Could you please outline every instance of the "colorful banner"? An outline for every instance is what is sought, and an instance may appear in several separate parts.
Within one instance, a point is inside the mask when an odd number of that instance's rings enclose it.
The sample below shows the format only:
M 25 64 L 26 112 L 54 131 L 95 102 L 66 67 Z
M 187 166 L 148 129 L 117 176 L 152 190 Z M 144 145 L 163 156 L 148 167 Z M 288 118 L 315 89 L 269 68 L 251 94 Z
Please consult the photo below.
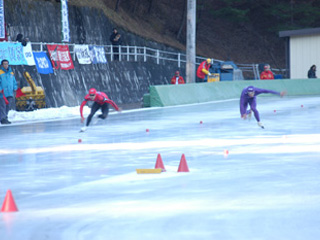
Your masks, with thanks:
M 89 46 L 90 54 L 91 59 L 92 63 L 96 64 L 99 63 L 107 63 L 107 59 L 106 59 L 104 47 L 94 46 Z
M 3 0 L 0 0 L 0 39 L 5 39 L 6 35 L 5 37 L 5 25 L 4 10 L 4 5 Z
M 26 46 L 23 47 L 23 50 L 24 56 L 27 62 L 27 65 L 32 66 L 36 65 L 35 64 L 34 57 L 33 55 L 31 42 L 28 42 Z
M 23 47 L 21 44 L 22 43 L 14 43 L 4 42 L 0 42 L 0 58 L 1 60 L 6 59 L 8 60 L 10 65 L 28 65 L 28 63 L 25 58 L 24 56 Z
M 88 45 L 75 45 L 74 50 L 76 54 L 79 64 L 92 64 L 90 56 L 89 47 Z
M 67 0 L 61 0 L 61 12 L 62 30 L 62 42 L 70 42 L 70 31 L 69 26 L 68 13 L 68 9 Z
M 66 45 L 49 45 L 48 43 L 47 47 L 51 59 L 52 65 L 54 69 L 59 69 L 60 67 L 63 71 L 64 70 L 74 69 L 74 67 L 72 59 L 70 54 L 69 47 Z
M 37 69 L 40 74 L 46 74 L 53 73 L 53 69 L 51 65 L 50 61 L 46 53 L 47 52 L 33 52 L 34 60 L 36 64 Z

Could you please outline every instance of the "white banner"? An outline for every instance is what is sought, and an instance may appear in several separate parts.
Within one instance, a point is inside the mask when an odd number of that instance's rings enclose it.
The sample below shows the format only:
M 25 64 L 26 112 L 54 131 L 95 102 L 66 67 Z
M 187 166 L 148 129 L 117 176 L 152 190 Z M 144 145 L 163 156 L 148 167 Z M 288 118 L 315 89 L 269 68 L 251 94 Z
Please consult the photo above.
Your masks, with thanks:
M 4 39 L 6 37 L 5 34 L 5 26 L 4 11 L 4 5 L 3 0 L 0 0 L 0 39 Z
M 75 45 L 74 50 L 76 54 L 79 64 L 91 64 L 92 62 L 90 57 L 89 46 L 87 45 Z
M 68 8 L 67 1 L 69 0 L 61 0 L 61 12 L 62 20 L 61 18 L 62 24 L 62 42 L 70 42 L 70 31 L 69 27 L 68 12 Z
M 27 65 L 32 66 L 36 65 L 35 62 L 32 50 L 32 47 L 31 42 L 28 42 L 26 46 L 23 47 L 23 53 L 25 58 L 27 62 Z

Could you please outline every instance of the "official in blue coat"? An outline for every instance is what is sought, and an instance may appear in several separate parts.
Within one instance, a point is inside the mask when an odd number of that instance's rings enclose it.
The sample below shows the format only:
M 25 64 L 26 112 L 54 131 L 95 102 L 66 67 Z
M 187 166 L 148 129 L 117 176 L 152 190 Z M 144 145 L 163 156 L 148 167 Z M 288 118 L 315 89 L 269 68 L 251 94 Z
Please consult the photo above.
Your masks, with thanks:
M 13 72 L 10 66 L 9 65 L 9 61 L 5 59 L 1 61 L 0 74 L 0 114 L 1 124 L 8 124 L 12 123 L 8 120 L 8 113 L 11 108 L 14 104 L 15 103 L 14 98 L 14 93 L 17 89 L 17 83 Z M 7 101 L 8 104 L 6 104 L 6 99 Z

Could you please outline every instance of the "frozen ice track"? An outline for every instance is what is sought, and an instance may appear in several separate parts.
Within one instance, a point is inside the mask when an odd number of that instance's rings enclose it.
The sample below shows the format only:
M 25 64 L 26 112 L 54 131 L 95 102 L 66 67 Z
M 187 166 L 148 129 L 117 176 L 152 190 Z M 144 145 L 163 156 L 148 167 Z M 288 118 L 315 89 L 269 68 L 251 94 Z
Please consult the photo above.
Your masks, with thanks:
M 215 103 L 127 112 L 110 115 L 106 122 L 98 121 L 84 133 L 78 133 L 80 126 L 79 119 L 4 127 L 0 127 L 0 199 L 1 205 L 7 189 L 11 189 L 20 212 L 0 214 L 0 237 L 12 240 L 30 239 L 34 240 L 51 239 L 57 240 L 84 239 L 96 240 L 101 239 L 291 239 L 319 239 L 320 196 L 319 191 L 320 176 L 319 171 L 320 97 L 282 98 L 270 97 L 258 97 L 258 109 L 266 129 L 260 129 L 254 120 L 244 121 L 240 119 L 238 100 Z M 153 168 L 160 152 L 167 172 L 157 175 L 136 175 L 135 168 Z M 176 173 L 182 152 L 186 157 L 190 173 Z M 229 149 L 229 156 L 224 156 L 224 149 Z

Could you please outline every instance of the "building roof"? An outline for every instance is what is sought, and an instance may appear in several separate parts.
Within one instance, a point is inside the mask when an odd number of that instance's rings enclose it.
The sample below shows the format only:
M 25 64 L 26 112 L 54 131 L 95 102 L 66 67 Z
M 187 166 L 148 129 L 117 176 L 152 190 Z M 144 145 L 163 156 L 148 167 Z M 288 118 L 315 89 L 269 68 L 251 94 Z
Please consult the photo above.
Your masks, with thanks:
M 279 33 L 279 37 L 285 37 L 298 36 L 309 35 L 313 35 L 320 34 L 320 28 L 307 28 L 309 29 L 292 30 L 284 31 L 280 31 Z

